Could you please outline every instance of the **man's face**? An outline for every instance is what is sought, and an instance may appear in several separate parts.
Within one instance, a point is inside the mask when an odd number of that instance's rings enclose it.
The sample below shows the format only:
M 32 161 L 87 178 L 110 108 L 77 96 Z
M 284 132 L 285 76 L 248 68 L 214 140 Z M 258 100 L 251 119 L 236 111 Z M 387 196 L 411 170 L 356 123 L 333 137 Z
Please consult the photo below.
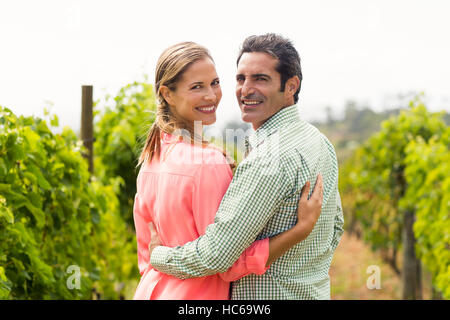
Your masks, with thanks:
M 280 92 L 281 81 L 280 74 L 276 71 L 277 59 L 266 53 L 256 52 L 242 54 L 237 68 L 236 85 L 236 95 L 241 111 L 243 121 L 252 123 L 254 130 L 258 129 L 266 120 L 279 111 L 283 107 L 287 106 L 284 92 Z

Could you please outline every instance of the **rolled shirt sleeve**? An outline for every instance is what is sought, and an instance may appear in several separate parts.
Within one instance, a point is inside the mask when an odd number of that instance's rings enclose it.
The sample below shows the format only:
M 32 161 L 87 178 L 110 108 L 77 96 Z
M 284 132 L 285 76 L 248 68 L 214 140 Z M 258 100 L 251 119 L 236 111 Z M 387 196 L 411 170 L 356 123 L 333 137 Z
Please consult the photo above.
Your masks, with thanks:
M 260 275 L 265 273 L 269 267 L 265 267 L 269 256 L 269 237 L 261 240 L 256 241 L 248 248 L 244 251 L 236 262 L 226 272 L 217 274 L 225 281 L 230 282 L 235 281 L 247 275 L 251 274 L 255 274 Z

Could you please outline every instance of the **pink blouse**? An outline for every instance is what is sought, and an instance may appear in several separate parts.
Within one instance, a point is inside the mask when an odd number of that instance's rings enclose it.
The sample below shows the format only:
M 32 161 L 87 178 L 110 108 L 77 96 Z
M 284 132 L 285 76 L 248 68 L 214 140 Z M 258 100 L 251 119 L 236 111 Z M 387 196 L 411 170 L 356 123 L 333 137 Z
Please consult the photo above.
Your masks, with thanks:
M 133 299 L 194 300 L 229 300 L 229 283 L 251 273 L 262 274 L 267 270 L 265 266 L 269 255 L 269 238 L 254 242 L 240 257 L 228 271 L 210 276 L 181 280 L 153 269 L 149 262 L 150 258 L 148 247 L 150 240 L 149 222 L 153 222 L 163 245 L 171 247 L 181 245 L 194 240 L 205 233 L 206 227 L 214 221 L 215 214 L 232 178 L 232 172 L 222 152 L 210 147 L 204 148 L 179 141 L 174 136 L 163 133 L 161 141 L 161 156 L 143 164 L 137 177 L 137 191 L 134 204 L 134 219 L 136 231 L 139 271 L 142 276 Z

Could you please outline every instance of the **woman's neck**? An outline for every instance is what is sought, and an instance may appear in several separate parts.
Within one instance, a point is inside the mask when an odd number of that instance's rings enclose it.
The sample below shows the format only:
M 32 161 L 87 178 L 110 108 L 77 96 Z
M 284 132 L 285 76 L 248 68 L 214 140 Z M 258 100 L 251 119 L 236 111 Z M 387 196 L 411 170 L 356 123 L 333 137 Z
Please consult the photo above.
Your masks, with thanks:
M 173 132 L 171 134 L 176 136 L 183 137 L 184 141 L 186 142 L 190 141 L 193 144 L 204 144 L 205 142 L 203 139 L 203 125 L 201 121 L 196 121 L 193 123 L 189 123 L 185 122 L 181 124 L 180 122 L 176 127 L 175 127 Z

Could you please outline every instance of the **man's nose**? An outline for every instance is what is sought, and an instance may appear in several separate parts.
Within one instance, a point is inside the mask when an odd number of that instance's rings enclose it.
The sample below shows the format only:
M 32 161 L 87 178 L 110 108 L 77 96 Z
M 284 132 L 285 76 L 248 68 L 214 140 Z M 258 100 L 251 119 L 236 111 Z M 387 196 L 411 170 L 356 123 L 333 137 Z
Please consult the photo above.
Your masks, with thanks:
M 241 86 L 241 95 L 242 97 L 246 97 L 248 96 L 254 92 L 253 88 L 248 80 L 244 80 Z

